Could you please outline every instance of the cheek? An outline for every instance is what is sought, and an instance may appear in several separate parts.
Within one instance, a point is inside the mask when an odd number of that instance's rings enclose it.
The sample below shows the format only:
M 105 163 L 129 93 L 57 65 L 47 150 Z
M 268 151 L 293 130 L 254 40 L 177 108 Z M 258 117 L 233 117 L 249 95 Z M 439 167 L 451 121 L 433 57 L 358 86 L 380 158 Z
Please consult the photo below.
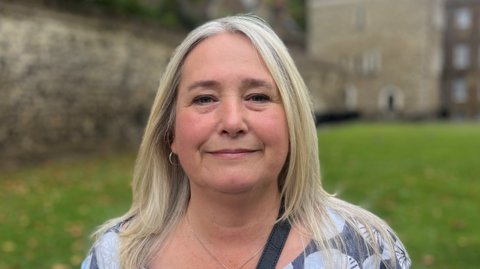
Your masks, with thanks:
M 288 129 L 285 117 L 284 117 L 283 113 L 279 112 L 274 114 L 271 114 L 263 118 L 263 121 L 260 122 L 265 143 L 276 147 L 276 151 L 280 153 L 287 152 L 289 151 L 289 140 Z
M 182 152 L 187 149 L 192 148 L 201 143 L 203 136 L 207 133 L 208 125 L 200 117 L 190 114 L 184 113 L 180 113 L 176 115 L 175 129 L 175 133 L 174 142 L 171 149 L 175 148 L 177 150 L 177 154 Z

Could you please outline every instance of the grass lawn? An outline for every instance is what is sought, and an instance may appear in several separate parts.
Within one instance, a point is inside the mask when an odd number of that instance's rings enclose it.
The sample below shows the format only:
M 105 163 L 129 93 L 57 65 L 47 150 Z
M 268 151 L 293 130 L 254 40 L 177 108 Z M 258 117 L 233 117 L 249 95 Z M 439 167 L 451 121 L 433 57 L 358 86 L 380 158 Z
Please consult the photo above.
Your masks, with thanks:
M 130 183 L 135 154 L 104 158 L 98 158 L 65 164 L 47 164 L 14 172 L 0 174 L 0 269 L 8 269 L 58 269 L 79 268 L 92 242 L 89 235 L 96 227 L 108 219 L 120 215 L 128 210 L 131 200 Z
M 480 223 L 480 184 L 475 182 L 480 174 L 480 124 L 370 124 L 362 123 L 323 128 L 319 130 L 320 156 L 324 186 L 328 191 L 337 193 L 340 198 L 369 209 L 387 221 L 397 233 L 406 246 L 414 264 L 411 268 L 480 268 L 480 233 L 474 227 Z M 26 268 L 65 269 L 78 267 L 92 243 L 89 235 L 97 225 L 108 219 L 123 213 L 128 209 L 131 197 L 129 186 L 135 157 L 133 154 L 79 161 L 66 164 L 46 164 L 13 172 L 0 173 L 0 269 Z
M 357 124 L 320 129 L 319 136 L 320 160 L 324 185 L 329 192 L 336 192 L 340 198 L 368 209 L 386 220 L 397 233 L 407 249 L 413 262 L 412 268 L 480 268 L 480 233 L 477 228 L 480 220 L 480 125 L 430 124 Z

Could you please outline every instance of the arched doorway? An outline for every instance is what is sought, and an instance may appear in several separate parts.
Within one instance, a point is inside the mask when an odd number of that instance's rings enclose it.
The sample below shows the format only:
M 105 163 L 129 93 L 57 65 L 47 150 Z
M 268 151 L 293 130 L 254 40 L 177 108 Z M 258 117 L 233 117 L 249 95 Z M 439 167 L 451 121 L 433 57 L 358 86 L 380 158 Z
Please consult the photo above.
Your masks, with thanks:
M 387 115 L 395 116 L 402 112 L 404 105 L 404 95 L 402 91 L 398 87 L 394 86 L 387 86 L 381 90 L 378 96 L 378 104 L 380 112 Z

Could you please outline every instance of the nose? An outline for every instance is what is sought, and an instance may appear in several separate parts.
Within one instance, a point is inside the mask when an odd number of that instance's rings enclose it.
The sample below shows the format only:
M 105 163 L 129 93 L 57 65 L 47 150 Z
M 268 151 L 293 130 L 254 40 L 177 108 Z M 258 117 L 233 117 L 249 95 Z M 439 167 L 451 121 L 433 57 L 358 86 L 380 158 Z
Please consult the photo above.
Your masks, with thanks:
M 221 103 L 221 109 L 218 110 L 220 119 L 221 119 L 220 130 L 222 134 L 226 134 L 231 137 L 235 137 L 239 135 L 244 134 L 248 131 L 246 120 L 246 114 L 247 112 L 241 100 L 239 100 L 236 98 L 225 98 Z

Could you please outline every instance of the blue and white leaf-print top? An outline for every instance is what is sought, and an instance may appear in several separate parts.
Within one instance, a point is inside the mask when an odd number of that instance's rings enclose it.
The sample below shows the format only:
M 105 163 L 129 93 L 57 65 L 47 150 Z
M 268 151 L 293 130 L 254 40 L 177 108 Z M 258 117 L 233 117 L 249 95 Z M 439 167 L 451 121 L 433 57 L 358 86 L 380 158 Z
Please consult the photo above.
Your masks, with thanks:
M 374 229 L 374 238 L 368 235 L 367 230 L 361 223 L 357 223 L 363 236 L 358 236 L 358 232 L 353 229 L 342 217 L 330 210 L 330 216 L 334 222 L 337 233 L 330 236 L 329 240 L 334 240 L 334 237 L 341 238 L 346 246 L 344 249 L 333 249 L 333 255 L 337 257 L 335 268 L 360 269 L 384 269 L 388 268 L 380 259 L 388 262 L 395 261 L 395 269 L 406 269 L 410 268 L 411 262 L 406 252 L 396 237 L 392 234 L 391 238 L 385 239 L 378 234 Z M 118 261 L 119 229 L 125 222 L 120 222 L 102 235 L 82 264 L 81 269 L 120 269 Z M 304 269 L 311 268 L 326 269 L 325 258 L 325 251 L 319 251 L 315 244 L 312 240 L 310 243 L 300 255 L 283 269 Z M 367 245 L 363 242 L 357 242 L 360 240 L 376 240 L 380 247 L 381 259 L 373 255 L 373 249 L 367 250 Z M 394 249 L 389 249 L 386 240 L 391 240 Z

